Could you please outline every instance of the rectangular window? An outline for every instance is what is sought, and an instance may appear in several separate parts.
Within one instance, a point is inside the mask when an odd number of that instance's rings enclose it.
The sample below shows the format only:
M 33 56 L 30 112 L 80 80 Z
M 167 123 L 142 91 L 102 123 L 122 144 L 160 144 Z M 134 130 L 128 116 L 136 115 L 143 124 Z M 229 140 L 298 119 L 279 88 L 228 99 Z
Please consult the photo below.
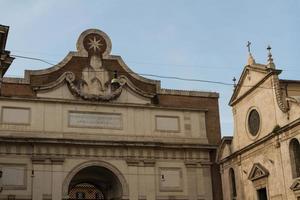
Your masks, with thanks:
M 262 188 L 258 190 L 257 189 L 258 200 L 268 200 L 267 196 L 267 192 L 266 188 Z

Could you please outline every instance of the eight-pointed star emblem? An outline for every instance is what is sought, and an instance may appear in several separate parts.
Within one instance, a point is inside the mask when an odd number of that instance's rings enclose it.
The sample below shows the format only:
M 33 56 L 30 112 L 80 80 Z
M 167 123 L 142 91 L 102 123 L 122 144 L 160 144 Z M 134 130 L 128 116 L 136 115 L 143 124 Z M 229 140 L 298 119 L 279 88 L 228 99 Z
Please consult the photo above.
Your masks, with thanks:
M 91 45 L 89 47 L 89 49 L 93 49 L 95 52 L 97 49 L 100 50 L 100 47 L 104 45 L 101 43 L 101 39 L 97 40 L 96 37 L 93 37 L 93 39 L 90 38 L 89 41 L 91 41 L 87 44 Z

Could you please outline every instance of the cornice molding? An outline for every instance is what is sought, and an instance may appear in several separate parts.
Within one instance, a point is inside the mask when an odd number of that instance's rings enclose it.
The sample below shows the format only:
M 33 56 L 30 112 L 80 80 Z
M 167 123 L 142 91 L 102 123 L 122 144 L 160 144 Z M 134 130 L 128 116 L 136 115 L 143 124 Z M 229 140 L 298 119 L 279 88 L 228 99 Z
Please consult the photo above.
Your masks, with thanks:
M 292 122 L 276 130 L 271 132 L 264 137 L 260 139 L 259 139 L 247 146 L 234 152 L 230 155 L 226 157 L 219 161 L 218 160 L 218 164 L 222 164 L 244 153 L 249 151 L 257 146 L 258 146 L 264 143 L 269 140 L 274 138 L 279 135 L 295 127 L 300 125 L 300 117 Z M 275 141 L 277 143 L 275 143 L 277 146 L 279 141 Z
M 39 102 L 56 103 L 54 104 L 60 103 L 65 104 L 86 105 L 98 105 L 110 107 L 112 106 L 117 107 L 127 107 L 140 108 L 157 109 L 170 110 L 189 111 L 193 111 L 208 112 L 208 109 L 202 108 L 196 109 L 198 108 L 180 107 L 163 106 L 151 104 L 144 104 L 124 103 L 104 102 L 86 101 L 74 100 L 70 100 L 54 98 L 38 98 L 18 97 L 8 97 L 0 96 L 0 100 L 7 100 L 12 101 L 10 100 L 18 101 Z
M 0 136 L 0 142 L 15 143 L 23 143 L 42 144 L 54 144 L 73 145 L 77 145 L 100 146 L 111 146 L 134 147 L 140 147 L 147 148 L 145 147 L 160 148 L 175 148 L 186 149 L 184 148 L 195 149 L 215 150 L 219 147 L 216 145 L 207 144 L 191 143 L 183 143 L 167 142 L 159 141 L 161 142 L 149 141 L 142 140 L 138 141 L 136 140 L 132 141 L 112 140 L 94 140 L 96 139 L 90 140 L 77 139 L 61 138 L 44 138 L 30 137 Z

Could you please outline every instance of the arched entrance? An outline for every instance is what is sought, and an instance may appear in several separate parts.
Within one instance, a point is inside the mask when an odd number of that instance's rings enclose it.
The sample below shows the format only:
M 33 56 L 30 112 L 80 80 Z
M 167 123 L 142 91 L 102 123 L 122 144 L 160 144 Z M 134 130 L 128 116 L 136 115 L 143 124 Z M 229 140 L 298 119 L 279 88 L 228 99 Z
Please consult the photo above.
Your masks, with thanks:
M 89 162 L 81 165 L 72 170 L 65 180 L 63 186 L 63 193 L 64 199 L 73 200 L 77 199 L 88 200 L 121 200 L 128 195 L 128 190 L 126 182 L 124 178 L 118 170 L 114 167 L 107 163 L 103 162 Z

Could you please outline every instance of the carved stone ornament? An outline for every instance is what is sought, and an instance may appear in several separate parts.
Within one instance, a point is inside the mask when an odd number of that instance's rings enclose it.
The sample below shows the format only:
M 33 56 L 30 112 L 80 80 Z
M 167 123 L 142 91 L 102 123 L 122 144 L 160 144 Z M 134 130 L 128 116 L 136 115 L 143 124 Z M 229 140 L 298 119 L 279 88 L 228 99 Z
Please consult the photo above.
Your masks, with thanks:
M 290 189 L 294 191 L 299 191 L 300 189 L 300 179 L 296 179 L 291 186 Z
M 255 163 L 252 168 L 249 175 L 248 179 L 252 181 L 254 181 L 268 176 L 269 174 L 268 170 L 261 165 L 262 164 L 256 163 Z
M 140 96 L 149 100 L 155 97 L 157 91 L 161 91 L 160 87 L 160 83 L 161 82 L 145 78 L 133 72 L 125 63 L 120 56 L 110 54 L 111 50 L 111 41 L 105 33 L 96 29 L 88 29 L 81 34 L 76 45 L 77 51 L 69 52 L 67 56 L 59 63 L 49 68 L 41 70 L 29 70 L 25 71 L 25 79 L 21 82 L 30 85 L 35 93 L 40 94 L 55 90 L 65 84 L 67 85 L 72 95 L 83 100 L 96 101 L 109 101 L 117 99 L 125 89 L 130 91 Z M 55 96 L 55 98 L 60 98 L 59 96 Z
M 275 95 L 277 103 L 280 109 L 283 113 L 287 113 L 290 109 L 288 104 L 283 95 L 282 89 L 280 87 L 279 79 L 277 74 L 276 74 L 272 76 L 272 81 L 275 92 Z
M 92 29 L 87 31 L 83 32 L 78 41 L 77 45 L 78 51 L 85 51 L 88 55 L 89 61 L 89 65 L 84 67 L 81 73 L 81 77 L 76 79 L 76 77 L 74 73 L 70 71 L 66 72 L 65 77 L 71 92 L 75 95 L 85 100 L 100 101 L 107 101 L 115 99 L 122 93 L 122 89 L 126 81 L 125 77 L 120 76 L 118 77 L 116 72 L 109 71 L 106 67 L 102 65 L 102 61 L 104 57 L 110 53 L 111 48 L 111 44 L 110 40 L 106 34 L 101 31 Z M 109 76 L 114 72 L 114 77 Z

